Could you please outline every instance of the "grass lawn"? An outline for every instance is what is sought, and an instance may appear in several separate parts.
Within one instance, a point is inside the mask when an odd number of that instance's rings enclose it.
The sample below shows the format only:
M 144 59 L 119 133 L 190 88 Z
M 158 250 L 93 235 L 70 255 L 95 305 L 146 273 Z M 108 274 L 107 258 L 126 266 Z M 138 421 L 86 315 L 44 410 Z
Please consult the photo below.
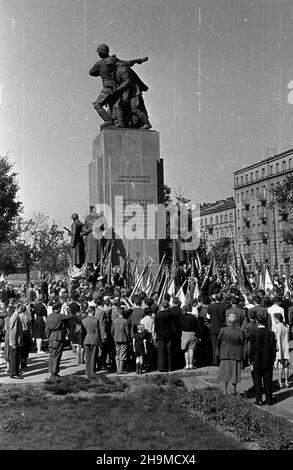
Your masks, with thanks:
M 0 449 L 42 450 L 48 449 L 81 450 L 89 449 L 104 450 L 170 450 L 174 449 L 207 450 L 235 450 L 244 448 L 243 444 L 192 414 L 186 407 L 180 405 L 180 401 L 187 390 L 180 381 L 168 385 L 164 379 L 150 380 L 145 377 L 130 382 L 130 386 L 122 392 L 115 383 L 115 393 L 109 393 L 110 387 L 106 388 L 107 393 L 99 394 L 99 388 L 66 395 L 53 395 L 41 386 L 0 386 L 0 410 L 1 414 Z M 104 384 L 102 390 L 106 390 Z

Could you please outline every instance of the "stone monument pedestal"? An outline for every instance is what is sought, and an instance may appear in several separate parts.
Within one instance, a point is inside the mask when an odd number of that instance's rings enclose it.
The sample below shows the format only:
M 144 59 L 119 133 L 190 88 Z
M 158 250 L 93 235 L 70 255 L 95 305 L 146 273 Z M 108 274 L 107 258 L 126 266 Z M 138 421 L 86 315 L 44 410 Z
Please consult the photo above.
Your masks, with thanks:
M 161 255 L 160 242 L 157 237 L 157 215 L 154 216 L 154 205 L 162 204 L 164 193 L 163 161 L 160 157 L 159 133 L 153 130 L 106 128 L 93 141 L 93 159 L 89 166 L 89 199 L 90 205 L 96 205 L 98 214 L 103 211 L 108 226 L 113 228 L 115 235 L 114 253 L 112 258 L 114 266 L 118 265 L 123 266 L 123 261 L 128 253 L 132 260 L 137 262 L 140 267 L 144 266 L 148 259 L 152 258 L 154 267 L 159 266 Z

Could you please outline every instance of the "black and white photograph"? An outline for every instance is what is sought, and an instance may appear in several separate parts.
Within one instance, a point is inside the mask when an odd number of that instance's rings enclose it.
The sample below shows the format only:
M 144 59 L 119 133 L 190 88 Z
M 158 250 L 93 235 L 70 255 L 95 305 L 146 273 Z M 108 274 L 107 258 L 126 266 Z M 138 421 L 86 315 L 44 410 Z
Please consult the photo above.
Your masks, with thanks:
M 16 465 L 38 461 L 55 465 L 63 455 L 67 465 L 130 467 L 145 465 L 178 465 L 185 466 L 273 464 L 282 465 L 293 449 L 293 0 L 0 0 L 0 321 L 0 450 Z

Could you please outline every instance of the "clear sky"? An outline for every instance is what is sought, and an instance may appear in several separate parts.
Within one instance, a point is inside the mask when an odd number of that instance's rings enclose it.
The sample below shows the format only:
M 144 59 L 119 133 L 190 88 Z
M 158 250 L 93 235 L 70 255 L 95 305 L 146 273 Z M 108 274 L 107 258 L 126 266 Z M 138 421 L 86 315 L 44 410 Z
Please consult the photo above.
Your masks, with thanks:
M 165 161 L 165 182 L 175 189 L 181 188 L 193 202 L 210 202 L 233 195 L 233 171 L 259 160 L 268 154 L 293 148 L 293 99 L 288 98 L 293 78 L 293 2 L 289 0 L 12 0 L 0 0 L 0 76 L 1 90 L 0 113 L 0 154 L 9 153 L 19 177 L 21 188 L 20 196 L 25 205 L 25 215 L 29 216 L 35 211 L 41 211 L 63 225 L 68 225 L 73 211 L 85 216 L 88 210 L 88 165 L 91 159 L 91 142 L 98 132 L 101 121 L 91 104 L 101 89 L 101 79 L 88 76 L 88 71 L 97 59 L 96 46 L 101 43 L 109 44 L 111 52 L 124 60 L 149 55 L 149 62 L 134 67 L 150 90 L 144 95 L 153 128 L 160 133 L 161 155 Z

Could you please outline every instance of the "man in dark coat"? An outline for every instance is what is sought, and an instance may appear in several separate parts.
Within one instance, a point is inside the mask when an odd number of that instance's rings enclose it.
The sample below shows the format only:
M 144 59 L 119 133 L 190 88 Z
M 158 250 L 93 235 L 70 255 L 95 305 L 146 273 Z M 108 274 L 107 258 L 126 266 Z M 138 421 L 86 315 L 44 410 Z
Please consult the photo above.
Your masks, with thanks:
M 69 311 L 73 317 L 68 320 L 67 324 L 68 328 L 68 339 L 73 350 L 75 353 L 75 347 L 73 343 L 74 336 L 76 324 L 75 318 L 76 314 L 80 311 L 80 306 L 78 302 L 79 297 L 77 293 L 74 292 L 72 295 L 72 302 L 68 305 Z
M 172 370 L 172 341 L 175 330 L 173 320 L 173 316 L 169 309 L 169 302 L 165 298 L 162 302 L 163 309 L 158 312 L 155 316 L 154 327 L 157 341 L 158 351 L 158 368 L 160 372 L 168 372 Z
M 220 330 L 226 323 L 226 315 L 227 305 L 223 301 L 223 296 L 221 292 L 216 295 L 216 301 L 208 305 L 207 313 L 210 317 L 210 331 L 213 353 L 213 366 L 219 366 L 219 360 L 217 352 L 217 341 Z
M 266 327 L 266 317 L 264 316 L 258 315 L 257 319 L 258 323 L 258 328 L 254 330 L 250 337 L 249 356 L 249 360 L 253 367 L 255 391 L 256 399 L 255 404 L 262 406 L 262 383 L 263 381 L 267 405 L 273 405 L 272 390 L 273 367 L 276 356 L 276 342 L 275 333 Z
M 63 351 L 65 337 L 66 331 L 66 324 L 68 320 L 72 317 L 72 313 L 64 314 L 60 313 L 62 305 L 59 301 L 52 306 L 53 313 L 48 316 L 46 326 L 46 333 L 48 337 L 49 357 L 49 371 L 51 374 L 50 379 L 54 380 L 59 377 L 60 364 Z
M 184 367 L 184 354 L 181 348 L 181 336 L 182 332 L 180 328 L 180 319 L 182 315 L 182 310 L 180 301 L 178 297 L 175 297 L 173 301 L 173 305 L 170 309 L 171 314 L 173 319 L 174 331 L 173 339 L 172 344 L 172 349 L 173 365 L 175 369 Z
M 71 260 L 72 266 L 76 266 L 77 268 L 81 268 L 85 260 L 85 252 L 83 238 L 81 234 L 84 225 L 80 222 L 78 214 L 74 213 L 72 216 L 73 222 L 71 228 Z

